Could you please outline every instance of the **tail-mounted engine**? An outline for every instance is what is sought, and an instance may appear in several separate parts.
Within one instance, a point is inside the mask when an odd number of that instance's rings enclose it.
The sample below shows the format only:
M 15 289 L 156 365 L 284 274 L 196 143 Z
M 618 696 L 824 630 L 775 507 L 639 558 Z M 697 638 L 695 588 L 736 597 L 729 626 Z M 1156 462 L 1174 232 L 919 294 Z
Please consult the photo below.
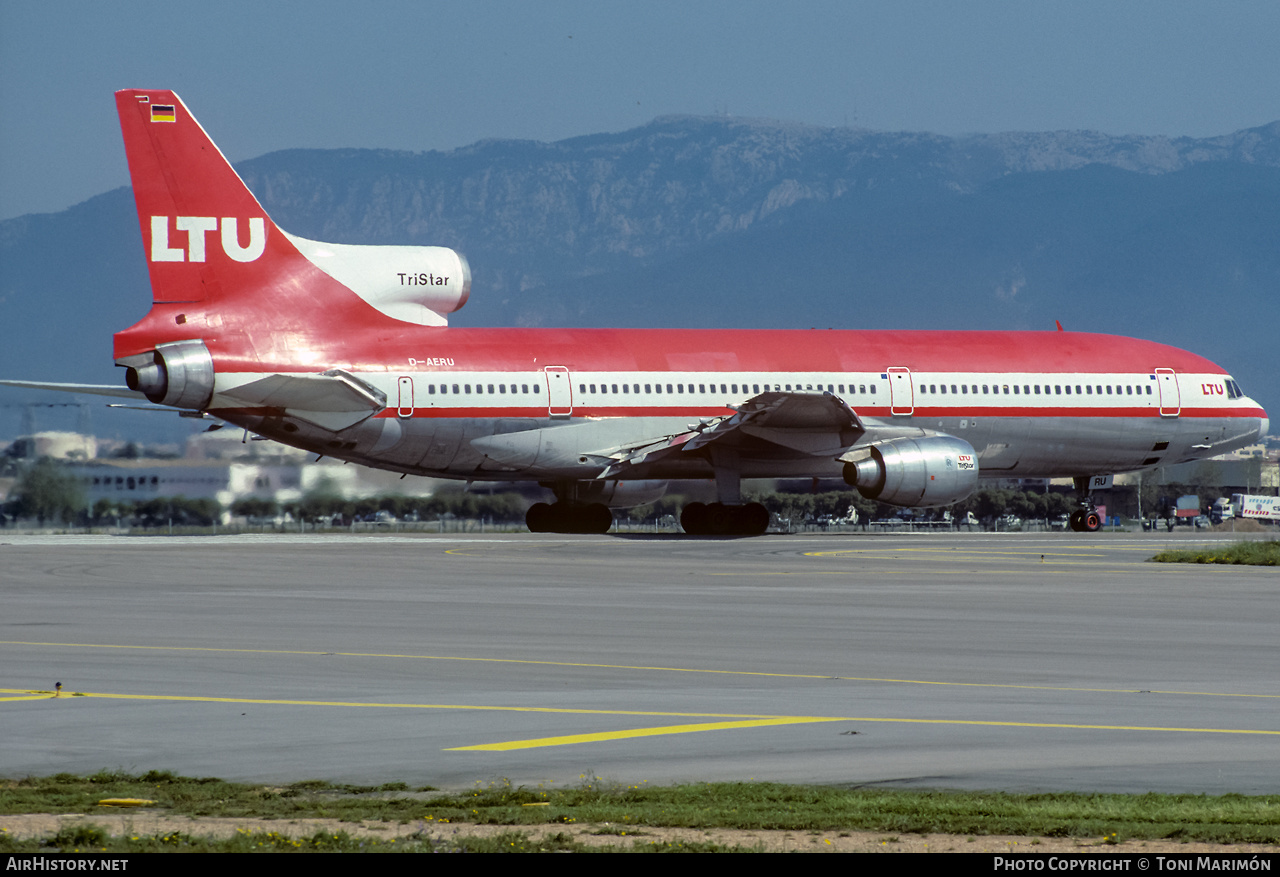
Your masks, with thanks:
M 317 242 L 291 235 L 285 235 L 312 264 L 344 285 L 380 311 L 396 319 L 420 325 L 447 325 L 447 315 L 460 309 L 466 302 L 470 294 L 471 276 L 469 265 L 463 255 L 449 248 L 432 246 L 346 245 Z
M 947 505 L 964 499 L 976 489 L 978 477 L 977 457 L 973 447 L 963 440 L 950 436 L 932 436 L 916 439 L 905 438 L 870 446 L 862 457 L 845 463 L 843 472 L 844 480 L 866 498 L 905 507 L 926 507 Z
M 212 397 L 214 386 L 214 368 L 212 358 L 203 341 L 187 340 L 157 345 L 148 363 L 145 354 L 120 362 L 127 366 L 126 381 L 129 388 L 143 393 L 154 403 L 186 409 L 201 410 L 208 404 Z

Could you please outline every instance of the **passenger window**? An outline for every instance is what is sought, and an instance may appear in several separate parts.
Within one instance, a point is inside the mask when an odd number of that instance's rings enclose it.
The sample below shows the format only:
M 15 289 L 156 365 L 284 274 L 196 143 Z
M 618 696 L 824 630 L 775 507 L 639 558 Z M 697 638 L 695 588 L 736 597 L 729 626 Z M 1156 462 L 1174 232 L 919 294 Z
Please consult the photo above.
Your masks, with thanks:
M 453 386 L 452 384 L 452 391 L 455 395 L 459 393 L 459 386 L 458 384 L 454 384 Z
M 488 383 L 487 387 L 487 391 L 490 395 L 494 393 L 494 385 Z

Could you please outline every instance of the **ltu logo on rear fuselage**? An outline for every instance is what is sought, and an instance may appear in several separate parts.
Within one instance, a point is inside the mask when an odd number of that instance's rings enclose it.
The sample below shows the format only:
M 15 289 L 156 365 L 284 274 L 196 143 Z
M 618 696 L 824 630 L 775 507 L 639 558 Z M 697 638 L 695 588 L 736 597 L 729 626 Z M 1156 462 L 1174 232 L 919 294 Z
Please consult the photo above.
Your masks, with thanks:
M 151 262 L 206 262 L 206 234 L 220 230 L 221 250 L 231 259 L 238 262 L 253 262 L 263 255 L 267 238 L 265 220 L 259 216 L 248 219 L 249 239 L 247 246 L 240 246 L 238 219 L 234 217 L 225 217 L 220 220 L 215 217 L 179 216 L 175 218 L 175 231 L 187 233 L 187 248 L 171 247 L 169 243 L 170 227 L 170 216 L 151 216 Z

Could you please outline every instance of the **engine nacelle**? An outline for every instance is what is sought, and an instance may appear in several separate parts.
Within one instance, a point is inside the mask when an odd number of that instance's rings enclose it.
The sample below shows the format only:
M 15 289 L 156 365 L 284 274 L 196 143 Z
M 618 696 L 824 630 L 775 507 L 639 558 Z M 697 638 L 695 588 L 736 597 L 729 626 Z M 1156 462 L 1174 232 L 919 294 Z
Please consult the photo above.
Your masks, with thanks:
M 180 408 L 199 410 L 204 408 L 212 398 L 214 386 L 214 368 L 212 358 L 204 343 L 196 339 L 157 345 L 152 357 L 152 362 L 128 366 L 125 381 L 130 389 L 144 393 L 151 402 Z
M 446 315 L 462 308 L 469 297 L 471 282 L 470 267 L 463 255 L 446 247 L 425 246 L 343 245 L 317 242 L 287 234 L 289 239 L 310 262 L 354 292 L 375 308 L 393 318 L 420 325 L 447 325 Z
M 905 507 L 926 507 L 948 505 L 966 498 L 976 489 L 978 478 L 977 456 L 973 447 L 963 440 L 949 436 L 932 436 L 921 438 L 904 438 L 870 446 L 865 457 L 845 464 L 843 473 L 845 481 L 856 488 L 863 497 Z

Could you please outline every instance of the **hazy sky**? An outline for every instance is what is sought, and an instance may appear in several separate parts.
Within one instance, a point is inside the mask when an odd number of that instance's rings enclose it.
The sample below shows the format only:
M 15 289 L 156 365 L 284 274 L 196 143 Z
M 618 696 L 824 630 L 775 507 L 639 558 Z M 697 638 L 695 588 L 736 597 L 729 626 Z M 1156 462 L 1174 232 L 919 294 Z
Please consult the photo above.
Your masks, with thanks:
M 36 2 L 0 0 L 0 218 L 59 210 L 128 181 L 111 92 L 125 87 L 174 88 L 233 162 L 290 147 L 374 147 L 410 150 L 449 149 L 485 138 L 555 139 L 634 127 L 660 115 L 725 113 L 831 125 L 951 133 L 1088 128 L 1107 132 L 1208 136 L 1280 119 L 1280 4 L 1270 0 L 1230 2 L 959 2 L 756 2 L 623 2 L 375 0 L 359 4 L 329 0 L 184 2 Z

